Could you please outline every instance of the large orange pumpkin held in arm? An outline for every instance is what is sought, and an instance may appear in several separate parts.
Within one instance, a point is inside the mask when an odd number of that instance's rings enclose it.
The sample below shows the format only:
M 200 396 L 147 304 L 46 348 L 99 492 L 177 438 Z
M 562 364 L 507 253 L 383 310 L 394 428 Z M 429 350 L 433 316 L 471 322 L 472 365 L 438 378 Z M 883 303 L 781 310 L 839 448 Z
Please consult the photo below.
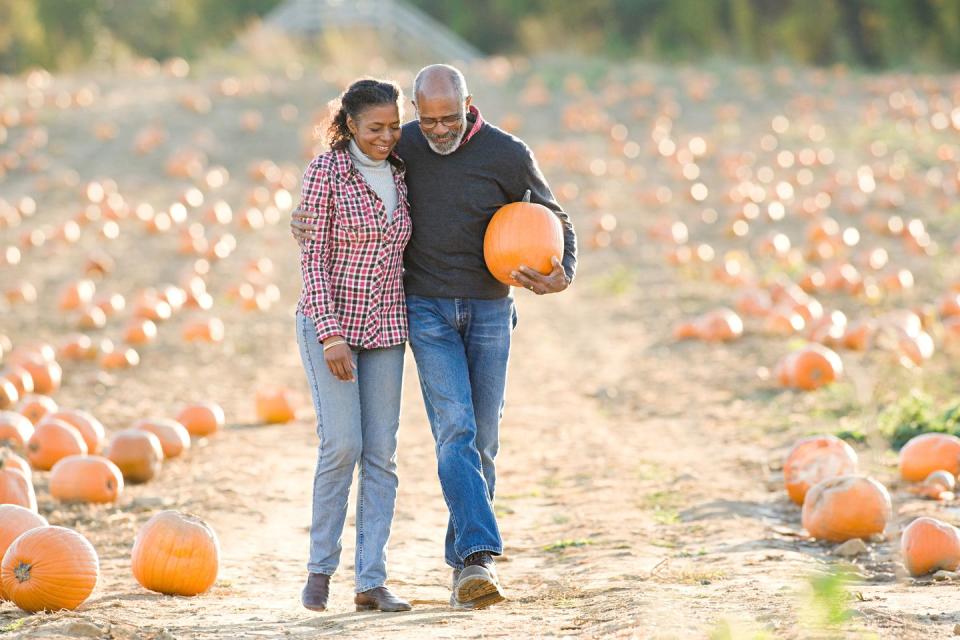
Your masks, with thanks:
M 563 232 L 558 216 L 545 206 L 530 202 L 530 191 L 526 190 L 523 201 L 503 205 L 491 218 L 484 236 L 484 257 L 488 270 L 500 282 L 513 286 L 521 286 L 510 275 L 522 265 L 544 274 L 553 271 L 552 258 L 562 259 L 564 250 Z

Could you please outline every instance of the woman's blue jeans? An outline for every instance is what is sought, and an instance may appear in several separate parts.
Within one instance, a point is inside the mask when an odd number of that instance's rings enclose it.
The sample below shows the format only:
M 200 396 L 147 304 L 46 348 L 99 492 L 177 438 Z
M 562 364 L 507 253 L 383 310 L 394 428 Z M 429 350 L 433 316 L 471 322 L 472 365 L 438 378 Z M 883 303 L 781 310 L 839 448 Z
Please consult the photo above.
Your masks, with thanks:
M 310 385 L 317 417 L 317 433 L 320 439 L 313 491 L 313 507 L 308 568 L 310 572 L 332 575 L 339 564 L 342 535 L 354 468 L 359 464 L 359 491 L 356 516 L 356 591 L 361 592 L 383 585 L 386 580 L 386 552 L 394 511 L 398 484 L 397 465 L 397 445 L 404 352 L 404 345 L 381 349 L 355 350 L 352 357 L 357 368 L 355 382 L 344 382 L 334 377 L 326 366 L 314 323 L 302 314 L 297 314 L 297 337 L 302 360 Z
M 496 480 L 495 459 L 499 446 L 498 430 L 503 408 L 511 336 L 517 317 L 513 299 L 508 297 L 498 299 L 438 298 L 408 295 L 406 299 L 410 333 L 410 343 L 416 362 L 422 393 L 435 442 L 440 484 L 449 512 L 444 558 L 451 567 L 462 568 L 466 557 L 478 551 L 502 554 L 502 542 L 493 507 Z

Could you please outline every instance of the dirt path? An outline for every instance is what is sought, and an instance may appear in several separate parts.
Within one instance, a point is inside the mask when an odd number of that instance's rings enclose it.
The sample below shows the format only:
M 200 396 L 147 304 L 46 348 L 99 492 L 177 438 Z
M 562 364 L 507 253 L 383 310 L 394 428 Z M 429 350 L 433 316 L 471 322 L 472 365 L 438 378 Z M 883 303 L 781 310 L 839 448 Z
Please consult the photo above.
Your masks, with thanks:
M 716 628 L 719 620 L 745 620 L 775 630 L 778 637 L 807 637 L 796 629 L 804 575 L 821 567 L 825 550 L 789 534 L 799 529 L 798 512 L 788 505 L 767 463 L 784 440 L 758 429 L 766 400 L 736 400 L 737 379 L 717 380 L 710 370 L 733 366 L 738 354 L 670 344 L 658 304 L 670 290 L 659 267 L 641 265 L 634 293 L 603 309 L 603 322 L 597 323 L 597 281 L 588 262 L 577 288 L 561 298 L 536 299 L 522 294 L 501 450 L 498 510 L 507 547 L 501 570 L 511 601 L 487 612 L 455 613 L 447 607 L 449 573 L 441 558 L 445 512 L 434 470 L 433 448 L 409 357 L 403 408 L 400 494 L 390 554 L 391 584 L 417 606 L 404 616 L 352 612 L 352 516 L 348 521 L 342 568 L 335 578 L 330 612 L 316 616 L 300 608 L 297 595 L 303 578 L 315 437 L 310 419 L 277 428 L 238 423 L 194 450 L 187 460 L 171 462 L 158 482 L 132 489 L 117 508 L 52 508 L 51 520 L 73 524 L 94 539 L 103 562 L 103 584 L 80 613 L 25 617 L 7 604 L 0 611 L 4 625 L 25 624 L 9 637 L 73 637 L 100 630 L 104 637 L 242 638 L 338 635 L 378 637 L 700 637 Z M 129 543 L 137 525 L 161 505 L 202 513 L 219 533 L 224 554 L 220 580 L 209 595 L 193 599 L 160 597 L 140 590 L 129 575 Z M 948 591 L 935 587 L 921 590 L 860 586 L 864 626 L 901 637 L 918 637 L 953 626 L 949 615 L 933 622 L 914 618 L 913 607 L 949 611 Z M 283 346 L 273 371 L 302 389 L 292 339 L 280 315 L 270 320 L 267 342 Z M 239 376 L 222 382 L 235 416 L 248 411 Z
M 48 499 L 45 473 L 36 474 L 42 512 L 54 523 L 75 527 L 90 538 L 102 558 L 102 583 L 80 612 L 27 616 L 8 603 L 0 604 L 0 636 L 12 638 L 269 638 L 334 636 L 406 638 L 521 637 L 758 637 L 722 635 L 726 624 L 761 630 L 775 637 L 861 637 L 863 631 L 894 638 L 945 637 L 960 620 L 952 585 L 899 583 L 894 575 L 892 542 L 878 545 L 856 565 L 860 579 L 848 587 L 854 616 L 844 629 L 819 630 L 825 606 L 809 608 L 809 575 L 824 574 L 835 561 L 824 547 L 800 538 L 799 514 L 780 488 L 778 461 L 793 439 L 808 432 L 836 430 L 832 416 L 814 411 L 817 399 L 769 390 L 756 374 L 782 352 L 783 343 L 751 335 L 730 348 L 672 342 L 669 328 L 683 315 L 725 300 L 726 292 L 677 277 L 650 245 L 604 253 L 584 249 L 577 285 L 565 295 L 539 299 L 519 292 L 520 318 L 511 365 L 507 409 L 501 432 L 497 508 L 506 546 L 500 569 L 510 601 L 484 612 L 454 612 L 447 607 L 449 575 L 441 556 L 446 515 L 436 476 L 432 442 L 408 354 L 401 429 L 400 492 L 390 551 L 390 584 L 417 606 L 401 616 L 353 612 L 352 604 L 353 518 L 348 519 L 341 570 L 334 579 L 331 611 L 316 615 L 299 607 L 299 592 L 305 573 L 310 493 L 316 442 L 311 408 L 294 424 L 268 427 L 253 423 L 252 396 L 257 383 L 284 383 L 308 397 L 294 339 L 292 316 L 300 281 L 291 241 L 282 223 L 254 234 L 238 231 L 239 249 L 209 277 L 216 312 L 227 322 L 228 338 L 222 345 L 188 346 L 179 340 L 179 318 L 164 326 L 138 370 L 107 376 L 90 365 L 70 365 L 57 400 L 64 406 L 94 410 L 112 432 L 148 415 L 169 416 L 185 400 L 215 399 L 224 405 L 231 423 L 223 433 L 196 444 L 187 458 L 169 462 L 156 482 L 129 488 L 118 505 L 110 507 L 61 506 Z M 236 177 L 221 195 L 240 205 L 251 185 L 244 177 L 249 162 L 267 156 L 295 163 L 297 129 L 274 116 L 279 104 L 299 103 L 303 123 L 331 89 L 278 83 L 269 95 L 253 94 L 244 105 L 215 96 L 214 115 L 192 114 L 176 104 L 179 88 L 133 100 L 145 83 L 104 87 L 99 119 L 114 117 L 122 134 L 106 147 L 69 136 L 91 129 L 92 114 L 68 111 L 50 119 L 52 175 L 75 161 L 83 180 L 114 174 L 124 192 L 158 203 L 175 200 L 185 183 L 163 179 L 163 159 L 181 143 L 201 146 Z M 161 597 L 139 588 L 130 574 L 129 552 L 137 528 L 160 507 L 196 512 L 212 524 L 222 541 L 222 573 L 212 592 L 195 599 Z M 72 327 L 55 308 L 56 286 L 81 268 L 85 254 L 102 242 L 86 236 L 75 251 L 44 250 L 24 261 L 24 268 L 41 286 L 41 301 L 33 306 L 3 311 L 3 330 L 19 342 L 56 339 Z M 139 287 L 175 280 L 186 261 L 176 253 L 176 237 L 148 237 L 131 221 L 113 247 L 119 264 L 102 288 L 132 295 Z M 243 312 L 225 296 L 250 258 L 271 257 L 282 302 L 263 314 Z M 161 152 L 120 167 L 138 126 L 149 119 L 166 122 L 174 139 Z M 76 186 L 52 191 L 37 223 L 64 220 L 76 207 Z M 236 125 L 242 110 L 253 104 L 269 116 L 259 137 L 243 136 Z M 886 481 L 893 479 L 890 453 L 860 451 L 868 466 Z M 6 182 L 12 193 L 30 191 L 34 176 L 11 173 Z M 895 495 L 905 514 L 922 508 Z M 631 202 L 628 190 L 613 195 L 614 202 Z M 649 220 L 624 220 L 641 232 Z M 957 521 L 960 515 L 944 508 L 940 516 Z

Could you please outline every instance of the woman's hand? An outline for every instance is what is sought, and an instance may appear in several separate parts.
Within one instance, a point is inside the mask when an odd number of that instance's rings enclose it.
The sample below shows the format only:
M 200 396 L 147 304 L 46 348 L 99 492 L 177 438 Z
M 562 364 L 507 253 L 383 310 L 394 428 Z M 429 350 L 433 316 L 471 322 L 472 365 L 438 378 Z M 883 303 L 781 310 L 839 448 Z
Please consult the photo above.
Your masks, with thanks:
M 323 341 L 324 351 L 324 358 L 330 372 L 337 378 L 342 381 L 352 382 L 355 380 L 354 371 L 355 367 L 352 356 L 352 351 L 342 336 L 332 336 L 327 338 Z
M 292 212 L 290 225 L 291 232 L 302 250 L 306 240 L 317 240 L 318 233 L 316 226 L 316 218 L 298 208 Z

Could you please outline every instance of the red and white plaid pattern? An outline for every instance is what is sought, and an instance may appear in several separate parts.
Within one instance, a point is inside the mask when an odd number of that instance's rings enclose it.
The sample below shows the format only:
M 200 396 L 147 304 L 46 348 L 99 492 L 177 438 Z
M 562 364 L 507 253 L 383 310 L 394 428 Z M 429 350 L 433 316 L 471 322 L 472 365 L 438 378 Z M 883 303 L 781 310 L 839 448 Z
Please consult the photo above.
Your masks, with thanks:
M 392 346 L 403 342 L 409 337 L 402 279 L 404 249 L 412 233 L 403 169 L 394 169 L 394 179 L 398 192 L 398 205 L 389 224 L 383 203 L 356 168 L 347 150 L 332 150 L 315 157 L 303 176 L 300 210 L 316 217 L 315 239 L 303 241 L 301 249 L 301 270 L 304 284 L 297 309 L 314 321 L 320 341 L 335 335 L 343 336 L 351 346 L 369 349 Z
M 469 108 L 469 114 L 473 114 L 475 117 L 474 123 L 470 130 L 465 134 L 461 141 L 459 146 L 463 146 L 468 141 L 482 128 L 484 121 L 480 112 L 476 106 L 472 105 Z

